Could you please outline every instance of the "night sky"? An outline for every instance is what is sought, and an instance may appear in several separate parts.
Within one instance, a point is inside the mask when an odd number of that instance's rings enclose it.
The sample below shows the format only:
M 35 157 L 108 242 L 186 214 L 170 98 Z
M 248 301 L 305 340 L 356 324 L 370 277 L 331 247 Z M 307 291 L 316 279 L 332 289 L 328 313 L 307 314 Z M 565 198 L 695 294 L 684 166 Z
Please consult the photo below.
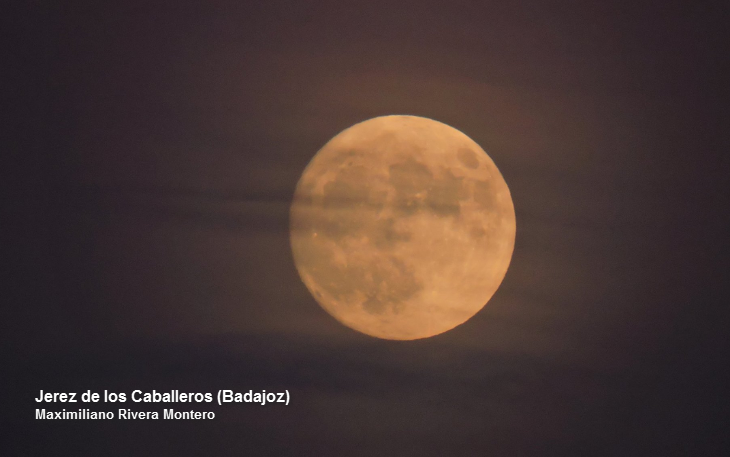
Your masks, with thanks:
M 2 455 L 493 456 L 726 455 L 728 367 L 727 293 L 720 287 L 726 278 L 728 133 L 727 52 L 720 48 L 728 12 L 699 2 L 469 2 L 465 1 L 259 2 L 227 1 L 200 2 L 156 1 L 29 3 L 10 12 L 4 54 L 3 227 L 11 229 L 3 244 L 2 371 Z M 316 151 L 341 130 L 366 119 L 391 113 L 432 117 L 462 131 L 488 151 L 511 189 L 517 220 L 516 248 L 504 282 L 487 306 L 465 324 L 434 338 L 412 341 L 382 341 L 345 328 L 318 306 L 297 275 L 289 244 L 289 207 L 299 176 Z M 214 421 L 41 421 L 33 418 L 39 391 L 181 391 L 193 392 L 290 390 L 291 405 L 195 405 L 193 409 L 216 412 Z M 157 410 L 190 406 L 130 403 L 94 405 L 98 410 Z

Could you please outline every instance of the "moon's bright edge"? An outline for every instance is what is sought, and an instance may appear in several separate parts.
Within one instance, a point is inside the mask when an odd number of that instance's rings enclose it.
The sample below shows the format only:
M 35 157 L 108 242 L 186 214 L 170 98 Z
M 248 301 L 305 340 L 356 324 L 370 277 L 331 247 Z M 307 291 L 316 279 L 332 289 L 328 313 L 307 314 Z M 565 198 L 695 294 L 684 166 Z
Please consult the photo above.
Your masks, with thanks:
M 413 116 L 383 116 L 361 122 L 337 134 L 311 160 L 298 182 L 290 210 L 290 238 L 295 265 L 304 283 L 318 303 L 341 323 L 363 333 L 384 339 L 405 340 L 429 337 L 447 331 L 468 320 L 488 302 L 504 278 L 513 252 L 515 237 L 515 213 L 509 189 L 497 167 L 481 147 L 460 131 L 434 120 Z

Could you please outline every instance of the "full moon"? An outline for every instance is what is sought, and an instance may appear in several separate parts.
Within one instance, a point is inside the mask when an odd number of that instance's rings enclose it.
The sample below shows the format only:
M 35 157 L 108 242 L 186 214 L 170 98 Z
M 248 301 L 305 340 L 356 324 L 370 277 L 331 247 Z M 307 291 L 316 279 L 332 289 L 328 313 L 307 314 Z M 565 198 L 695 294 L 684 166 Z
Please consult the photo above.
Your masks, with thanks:
M 452 329 L 470 319 L 490 300 L 505 276 L 513 252 L 516 227 L 514 208 L 508 186 L 493 161 L 478 144 L 457 129 L 430 119 L 415 116 L 394 115 L 373 118 L 357 124 L 339 133 L 320 149 L 305 169 L 297 185 L 290 210 L 290 238 L 294 261 L 300 277 L 314 298 L 327 312 L 344 325 L 371 336 L 394 340 L 409 340 L 430 337 Z

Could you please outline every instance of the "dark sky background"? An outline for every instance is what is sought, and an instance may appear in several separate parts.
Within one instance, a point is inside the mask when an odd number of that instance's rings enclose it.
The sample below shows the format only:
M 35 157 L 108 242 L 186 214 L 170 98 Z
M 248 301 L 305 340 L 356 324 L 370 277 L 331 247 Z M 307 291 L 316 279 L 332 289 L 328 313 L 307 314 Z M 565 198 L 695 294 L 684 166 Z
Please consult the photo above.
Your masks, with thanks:
M 696 2 L 498 2 L 373 1 L 363 2 L 150 1 L 29 3 L 12 11 L 3 72 L 6 138 L 3 157 L 4 225 L 12 230 L 4 245 L 2 398 L 4 455 L 498 456 L 723 455 L 728 377 L 725 275 L 728 147 L 727 55 L 720 46 L 728 12 Z M 489 152 L 510 187 L 517 216 L 516 246 L 508 275 L 490 303 L 469 322 L 434 338 L 407 342 L 378 340 L 344 328 L 318 306 L 295 273 L 288 241 L 288 208 L 298 177 L 315 152 L 334 135 L 358 121 L 385 114 L 410 114 L 433 118 L 462 130 Z M 291 405 L 195 406 L 216 413 L 215 421 L 75 421 L 44 423 L 34 420 L 37 391 L 135 390 L 210 392 L 289 389 Z M 120 407 L 161 411 L 164 405 L 127 403 Z

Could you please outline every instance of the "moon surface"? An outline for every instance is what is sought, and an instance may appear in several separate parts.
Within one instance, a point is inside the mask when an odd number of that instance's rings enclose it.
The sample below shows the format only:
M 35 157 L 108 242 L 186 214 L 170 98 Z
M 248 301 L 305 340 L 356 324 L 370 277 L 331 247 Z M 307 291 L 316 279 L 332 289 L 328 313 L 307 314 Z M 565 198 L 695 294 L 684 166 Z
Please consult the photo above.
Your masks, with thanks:
M 470 137 L 447 125 L 424 117 L 394 115 L 373 118 L 357 124 L 336 135 L 313 157 L 299 180 L 290 209 L 290 238 L 294 261 L 300 277 L 317 302 L 341 324 L 371 336 L 394 340 L 410 340 L 434 336 L 460 325 L 477 313 L 491 298 L 504 278 L 513 252 L 516 227 L 514 208 L 508 186 L 491 158 Z

